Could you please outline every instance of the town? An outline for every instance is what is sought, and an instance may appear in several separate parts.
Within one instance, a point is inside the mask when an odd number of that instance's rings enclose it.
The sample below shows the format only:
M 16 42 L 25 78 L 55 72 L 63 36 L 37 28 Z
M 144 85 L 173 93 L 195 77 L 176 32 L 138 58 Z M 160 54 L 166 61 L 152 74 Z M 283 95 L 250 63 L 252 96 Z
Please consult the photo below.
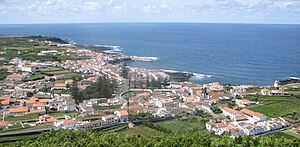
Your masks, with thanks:
M 227 134 L 233 137 L 245 135 L 260 135 L 279 131 L 291 133 L 295 136 L 300 134 L 299 119 L 300 121 L 299 96 L 300 85 L 299 81 L 288 83 L 276 80 L 273 85 L 269 86 L 221 84 L 217 82 L 198 84 L 187 81 L 177 81 L 170 75 L 164 71 L 126 66 L 127 56 L 100 50 L 93 50 L 88 47 L 75 45 L 64 41 L 40 37 L 17 37 L 17 41 L 21 42 L 22 46 L 9 46 L 1 45 L 1 52 L 0 121 L 0 137 L 10 133 L 17 134 L 26 131 L 30 132 L 50 130 L 69 129 L 79 130 L 84 129 L 96 129 L 118 125 L 129 129 L 142 122 L 167 121 L 171 119 L 184 118 L 198 114 L 210 116 L 205 121 L 205 127 L 207 131 L 217 135 Z M 7 37 L 6 43 L 15 38 Z M 36 46 L 32 50 L 30 46 Z

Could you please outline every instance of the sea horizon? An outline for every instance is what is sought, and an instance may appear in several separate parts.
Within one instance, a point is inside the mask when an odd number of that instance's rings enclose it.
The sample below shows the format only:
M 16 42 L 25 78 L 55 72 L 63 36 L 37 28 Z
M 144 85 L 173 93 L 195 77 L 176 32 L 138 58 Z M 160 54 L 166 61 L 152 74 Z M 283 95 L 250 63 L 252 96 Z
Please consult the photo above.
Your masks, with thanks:
M 164 69 L 180 71 L 184 71 L 206 75 L 210 75 L 210 78 L 204 77 L 194 80 L 194 82 L 201 83 L 207 83 L 217 81 L 222 83 L 241 84 L 270 85 L 276 80 L 283 80 L 293 76 L 300 76 L 299 66 L 300 60 L 295 56 L 299 54 L 300 43 L 300 28 L 299 24 L 260 24 L 238 23 L 187 23 L 183 22 L 179 23 L 170 22 L 162 23 L 150 22 L 131 23 L 70 23 L 48 24 L 0 24 L 0 35 L 11 35 L 32 36 L 37 35 L 58 37 L 64 39 L 72 40 L 81 45 L 106 45 L 119 46 L 123 54 L 141 56 L 157 57 L 159 59 L 153 63 L 141 62 L 132 62 L 128 65 L 135 67 L 143 67 L 151 69 Z
M 121 22 L 113 21 L 109 22 L 110 21 L 106 22 L 47 22 L 29 23 L 1 23 L 0 21 L 0 25 L 41 25 L 46 24 L 44 25 L 59 24 L 145 24 L 149 23 L 160 24 L 169 24 L 167 23 L 173 24 L 179 23 L 178 24 L 216 24 L 243 24 L 248 25 L 246 24 L 261 25 L 300 25 L 300 23 L 281 23 L 263 22 L 205 22 L 183 21 L 148 21 L 150 22 L 144 21 L 146 22 L 140 21 L 132 21 L 125 22 L 127 21 Z

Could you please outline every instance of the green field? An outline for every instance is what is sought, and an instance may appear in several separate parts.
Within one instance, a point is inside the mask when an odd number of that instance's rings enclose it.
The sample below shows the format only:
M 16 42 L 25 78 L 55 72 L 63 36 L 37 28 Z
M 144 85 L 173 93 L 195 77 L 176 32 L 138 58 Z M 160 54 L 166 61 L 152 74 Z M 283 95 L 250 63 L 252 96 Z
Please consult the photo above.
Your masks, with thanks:
M 27 120 L 38 119 L 39 118 L 39 114 L 34 113 L 32 114 L 26 114 L 22 116 L 9 116 L 5 117 L 5 121 L 14 121 Z
M 300 112 L 300 99 L 299 99 L 294 96 L 258 96 L 259 106 L 251 108 L 250 109 L 264 114 L 270 117 L 277 117 L 295 112 Z
M 258 88 L 247 88 L 246 91 L 248 93 L 256 93 L 262 91 L 260 90 L 264 88 L 260 87 L 256 87 Z
M 120 133 L 132 136 L 134 135 L 139 136 L 137 135 L 146 137 L 151 136 L 156 136 L 160 134 L 161 132 L 155 130 L 144 126 L 142 125 L 138 125 L 140 126 L 136 126 L 133 128 L 127 129 L 124 131 Z
M 293 130 L 287 130 L 283 131 L 276 131 L 266 134 L 263 135 L 268 135 L 269 136 L 274 135 L 274 136 L 279 138 L 283 137 L 287 138 L 292 139 L 300 138 L 300 135 L 293 132 L 291 131 Z
M 75 73 L 73 73 L 73 72 L 69 70 L 59 69 L 60 70 L 55 70 L 44 72 L 46 74 L 51 75 L 51 74 L 56 76 L 63 75 L 64 75 L 66 79 L 69 79 L 75 76 L 81 76 L 81 74 Z
M 286 130 L 282 132 L 286 133 L 284 134 L 288 134 L 297 138 L 300 138 L 300 134 L 296 134 L 296 133 L 292 131 L 294 130 Z
M 42 79 L 46 76 L 54 76 L 52 75 L 59 76 L 64 75 L 66 79 L 70 79 L 74 76 L 78 76 L 80 74 L 76 73 L 71 72 L 73 71 L 61 69 L 55 69 L 57 70 L 53 70 L 45 72 L 37 72 L 33 73 L 30 77 L 25 80 L 26 81 L 32 81 Z M 58 80 L 58 82 L 64 82 L 64 80 Z
M 32 81 L 42 79 L 46 76 L 45 75 L 38 73 L 34 73 L 34 74 L 30 76 L 30 77 L 25 80 L 29 81 Z
M 56 117 L 64 117 L 64 115 L 75 116 L 79 115 L 80 113 L 76 111 L 66 112 L 68 111 L 64 112 L 59 112 L 55 113 L 57 112 L 48 113 L 49 116 Z
M 206 119 L 199 116 L 193 115 L 191 116 L 186 117 L 188 118 L 180 118 L 164 121 L 153 123 L 154 125 L 167 130 L 168 131 L 167 134 L 171 133 L 172 134 L 194 132 L 200 131 L 201 132 L 206 132 L 205 125 L 208 119 L 206 121 Z M 130 135 L 138 135 L 146 137 L 149 136 L 155 136 L 165 132 L 166 135 L 166 131 L 164 132 L 160 131 L 161 129 L 150 128 L 142 124 L 134 127 L 121 132 L 122 133 Z
M 136 96 L 142 92 L 128 92 L 124 94 L 121 96 L 125 99 L 131 98 Z
M 69 70 L 53 70 L 55 71 L 44 72 L 46 73 L 56 75 L 60 75 L 69 74 L 73 73 Z
M 54 61 L 75 60 L 84 60 L 89 59 L 91 58 L 87 56 L 77 55 L 78 54 L 67 55 L 61 52 L 66 51 L 66 47 L 50 46 L 48 44 L 44 44 L 43 41 L 47 40 L 49 41 L 53 41 L 57 43 L 68 43 L 58 38 L 50 37 L 33 36 L 35 37 L 14 37 L 0 36 L 0 50 L 4 52 L 3 57 L 7 60 L 9 60 L 16 57 L 33 61 L 39 60 L 48 61 Z M 37 54 L 41 52 L 47 50 L 56 50 L 61 53 L 56 55 L 47 55 L 41 56 Z
M 3 80 L 10 74 L 6 72 L 6 70 L 0 69 L 0 80 Z
M 108 106 L 95 106 L 94 109 L 99 110 L 103 110 L 116 109 L 120 109 L 121 105 L 112 105 Z
M 206 122 L 207 121 L 199 116 L 190 116 L 186 119 L 184 119 L 180 118 L 156 123 L 154 123 L 160 126 L 169 130 L 174 133 L 181 133 L 195 131 L 206 131 L 205 126 Z

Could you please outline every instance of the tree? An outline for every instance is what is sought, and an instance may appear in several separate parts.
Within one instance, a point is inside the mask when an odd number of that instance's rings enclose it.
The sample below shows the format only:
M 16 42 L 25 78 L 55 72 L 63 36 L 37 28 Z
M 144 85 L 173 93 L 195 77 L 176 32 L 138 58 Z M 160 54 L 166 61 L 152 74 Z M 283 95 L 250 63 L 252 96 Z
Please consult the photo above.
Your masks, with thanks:
M 112 80 L 108 79 L 108 77 L 107 76 L 103 76 L 98 78 L 97 82 L 94 83 L 87 87 L 86 88 L 85 90 L 79 91 L 79 89 L 75 86 L 73 86 L 70 88 L 71 94 L 74 98 L 77 103 L 80 103 L 81 101 L 93 98 L 111 98 L 114 91 L 117 86 L 116 82 Z M 74 85 L 78 85 L 76 84 L 74 83 Z
M 77 86 L 75 85 L 78 85 L 74 83 L 70 88 L 70 91 L 72 96 L 75 100 L 76 104 L 77 103 L 81 102 L 82 96 L 82 95 L 79 90 Z
M 31 97 L 35 94 L 31 92 L 27 92 L 26 96 L 29 97 Z
M 128 69 L 126 66 L 127 66 L 125 62 L 123 65 L 122 63 L 121 72 L 121 76 L 126 79 L 128 78 L 128 72 L 129 74 Z
M 149 72 L 147 70 L 146 83 L 146 88 L 148 89 L 150 85 L 150 83 Z

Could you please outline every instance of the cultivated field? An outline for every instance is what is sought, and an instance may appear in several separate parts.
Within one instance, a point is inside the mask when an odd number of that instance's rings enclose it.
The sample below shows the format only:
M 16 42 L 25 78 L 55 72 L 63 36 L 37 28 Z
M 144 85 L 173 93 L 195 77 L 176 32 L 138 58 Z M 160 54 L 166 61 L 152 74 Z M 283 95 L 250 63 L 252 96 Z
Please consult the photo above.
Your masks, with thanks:
M 260 112 L 270 117 L 277 117 L 295 112 L 300 112 L 300 99 L 294 96 L 258 96 L 259 106 L 251 108 L 250 109 L 254 111 Z
M 206 119 L 199 116 L 187 116 L 189 117 L 169 120 L 155 123 L 152 123 L 152 124 L 157 127 L 153 127 L 151 128 L 147 126 L 142 124 L 126 130 L 120 133 L 124 133 L 130 135 L 138 135 L 146 137 L 149 136 L 155 136 L 160 134 L 161 133 L 173 134 L 174 133 L 183 133 L 199 131 L 206 131 L 205 127 L 205 123 L 206 123 L 208 119 L 206 121 Z

